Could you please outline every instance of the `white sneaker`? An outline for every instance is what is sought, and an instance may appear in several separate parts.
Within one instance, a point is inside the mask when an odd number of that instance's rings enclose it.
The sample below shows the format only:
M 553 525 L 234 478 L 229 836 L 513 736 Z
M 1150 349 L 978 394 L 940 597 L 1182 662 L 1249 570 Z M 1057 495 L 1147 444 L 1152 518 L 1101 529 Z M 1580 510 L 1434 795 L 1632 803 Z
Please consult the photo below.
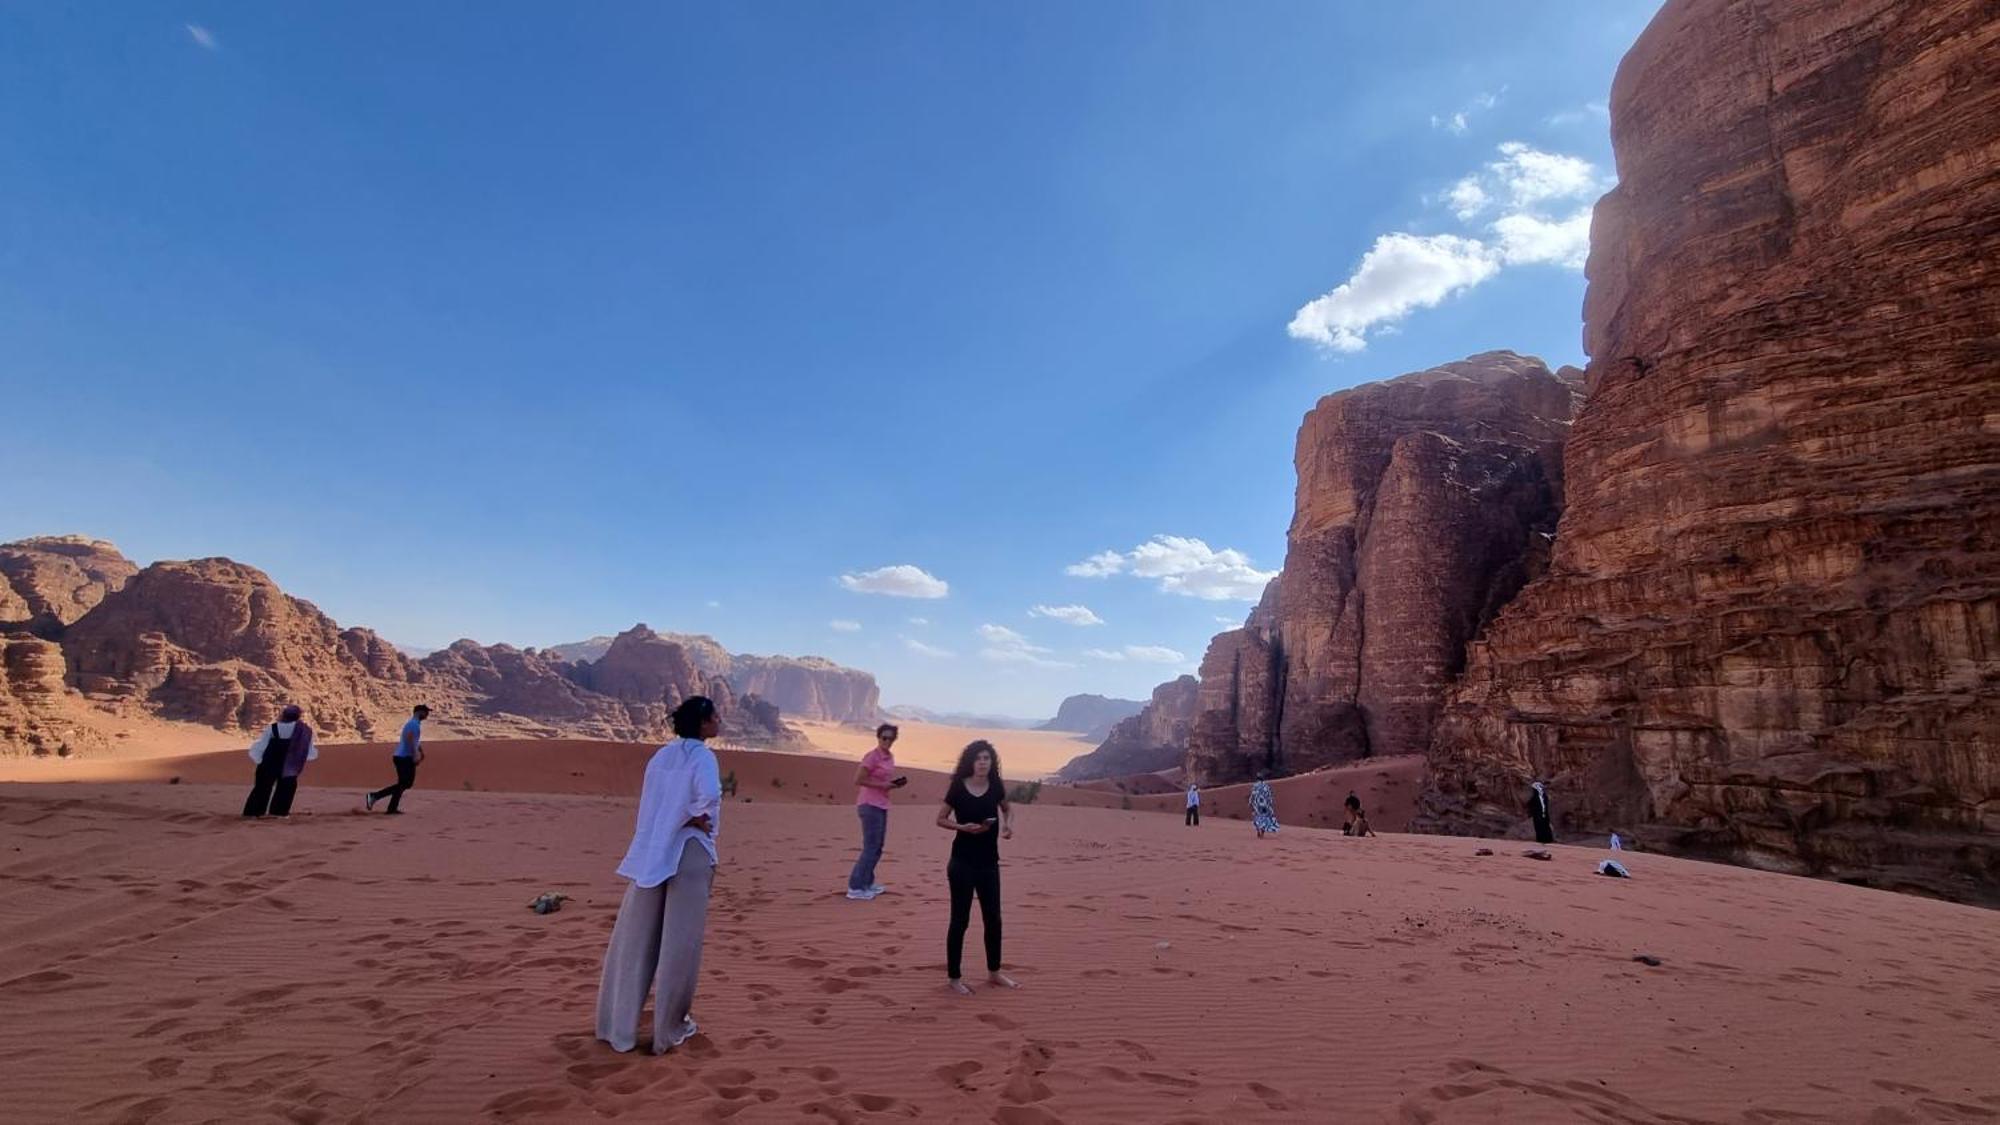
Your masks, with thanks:
M 880 884 L 873 884 L 868 889 L 872 895 L 879 895 L 885 892 L 886 888 Z
M 859 890 L 851 889 L 847 892 L 846 897 L 851 900 L 872 900 L 879 892 L 873 889 Z

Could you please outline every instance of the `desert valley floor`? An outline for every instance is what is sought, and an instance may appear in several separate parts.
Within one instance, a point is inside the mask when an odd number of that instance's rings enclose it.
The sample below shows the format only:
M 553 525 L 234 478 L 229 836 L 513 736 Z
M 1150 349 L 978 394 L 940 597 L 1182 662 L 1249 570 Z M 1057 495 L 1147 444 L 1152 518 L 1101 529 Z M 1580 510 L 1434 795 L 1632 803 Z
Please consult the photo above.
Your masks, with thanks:
M 1213 817 L 1200 828 L 1093 793 L 1101 807 L 1026 806 L 1006 855 L 1007 957 L 1025 988 L 958 1000 L 942 990 L 943 834 L 928 824 L 940 778 L 921 774 L 892 820 L 882 899 L 850 903 L 841 894 L 857 833 L 840 791 L 852 766 L 831 758 L 729 753 L 739 790 L 726 812 L 694 1043 L 669 1057 L 614 1054 L 591 1037 L 598 964 L 623 884 L 611 874 L 631 825 L 643 746 L 443 747 L 397 820 L 361 815 L 357 791 L 385 769 L 378 749 L 333 749 L 309 772 L 292 822 L 241 822 L 242 753 L 80 770 L 97 781 L 53 783 L 59 766 L 14 769 L 0 789 L 0 1078 L 9 1120 L 314 1122 L 523 1120 L 1144 1121 L 1976 1121 L 2000 1118 L 1999 913 L 1807 879 L 1629 853 L 1632 881 L 1595 876 L 1596 849 L 1564 846 L 1537 863 L 1515 842 L 1391 835 L 1364 841 L 1298 826 L 1260 842 L 1243 822 Z M 561 912 L 540 917 L 526 908 L 544 890 L 573 895 Z

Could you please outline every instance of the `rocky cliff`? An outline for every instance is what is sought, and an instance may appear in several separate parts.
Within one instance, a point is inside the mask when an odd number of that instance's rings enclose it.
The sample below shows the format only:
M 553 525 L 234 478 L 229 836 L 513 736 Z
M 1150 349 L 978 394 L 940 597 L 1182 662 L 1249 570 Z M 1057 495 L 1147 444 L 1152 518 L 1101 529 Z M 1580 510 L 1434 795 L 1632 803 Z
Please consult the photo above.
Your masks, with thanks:
M 300 703 L 329 737 L 372 737 L 412 699 L 409 662 L 363 629 L 345 631 L 311 604 L 286 594 L 262 571 L 225 559 L 213 558 L 150 565 L 61 632 L 69 684 L 100 703 L 138 705 L 153 714 L 225 729 L 252 729 L 268 721 L 287 703 Z
M 1540 564 L 1562 504 L 1561 449 L 1580 390 L 1576 372 L 1553 373 L 1539 360 L 1503 350 L 1327 395 L 1305 418 L 1296 441 L 1297 493 L 1284 568 L 1244 627 L 1215 637 L 1201 665 L 1201 696 L 1187 763 L 1203 784 L 1243 779 L 1258 769 L 1298 771 L 1371 755 L 1419 753 L 1427 748 L 1442 696 L 1463 665 L 1466 644 Z
M 879 689 L 872 674 L 817 657 L 760 656 L 730 653 L 710 636 L 666 633 L 654 635 L 682 646 L 698 670 L 708 677 L 724 677 L 737 695 L 755 695 L 780 708 L 784 714 L 800 719 L 847 723 L 874 723 L 880 716 Z M 601 659 L 616 638 L 599 636 L 584 641 L 552 646 L 543 652 L 576 664 Z
M 1565 452 L 1567 500 L 1549 572 L 1524 590 L 1479 641 L 1431 749 L 1428 824 L 1489 832 L 1518 827 L 1527 780 L 1550 778 L 1559 831 L 1626 829 L 1657 845 L 1780 868 L 1973 897 L 2000 884 L 2000 363 L 2000 20 L 1985 0 L 1669 0 L 1620 66 L 1610 102 L 1620 184 L 1595 209 L 1585 311 L 1589 395 Z
M 1117 699 L 1095 694 L 1080 694 L 1067 697 L 1062 701 L 1054 718 L 1036 729 L 1078 733 L 1101 742 L 1118 722 L 1136 715 L 1147 705 L 1145 701 Z
M 881 715 L 879 688 L 872 674 L 843 666 L 819 657 L 762 657 L 737 655 L 727 675 L 731 685 L 739 694 L 754 694 L 773 703 L 789 716 L 833 722 L 873 724 Z
M 79 536 L 38 537 L 0 545 L 0 628 L 25 627 L 45 633 L 75 621 L 132 577 L 138 569 L 110 543 Z
M 1156 687 L 1149 702 L 1135 715 L 1116 723 L 1100 747 L 1067 763 L 1057 775 L 1067 780 L 1078 781 L 1160 771 L 1180 766 L 1187 753 L 1189 730 L 1194 716 L 1199 685 L 1195 677 L 1185 675 Z
M 0 753 L 70 753 L 103 748 L 107 721 L 124 716 L 180 720 L 239 733 L 267 724 L 287 703 L 298 703 L 327 738 L 381 738 L 393 731 L 416 701 L 433 704 L 436 737 L 562 735 L 641 740 L 670 738 L 669 712 L 686 694 L 709 693 L 724 708 L 724 737 L 743 745 L 802 747 L 804 737 L 783 722 L 777 705 L 701 671 L 694 651 L 640 626 L 614 639 L 596 661 L 572 663 L 529 649 L 462 641 L 416 662 L 367 629 L 343 628 L 311 604 L 283 592 L 264 572 L 224 558 L 161 563 L 136 571 L 109 544 L 68 537 L 25 541 L 0 549 L 8 606 L 21 611 L 0 624 Z
M 697 651 L 642 624 L 618 635 L 597 660 L 565 665 L 565 674 L 591 692 L 623 704 L 631 722 L 649 738 L 671 736 L 670 712 L 686 697 L 703 694 L 715 700 L 722 712 L 724 737 L 757 745 L 805 745 L 805 738 L 779 720 L 781 708 L 753 693 L 738 694 L 725 675 L 705 673 L 697 662 Z

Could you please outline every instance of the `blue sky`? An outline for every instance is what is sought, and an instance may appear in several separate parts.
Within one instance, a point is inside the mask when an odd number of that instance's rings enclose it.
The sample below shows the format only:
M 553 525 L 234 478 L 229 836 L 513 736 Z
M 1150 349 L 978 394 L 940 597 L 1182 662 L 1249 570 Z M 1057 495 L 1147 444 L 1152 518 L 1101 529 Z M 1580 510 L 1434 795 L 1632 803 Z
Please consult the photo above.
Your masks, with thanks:
M 1134 696 L 1184 670 L 1283 556 L 1298 420 L 1321 394 L 1496 347 L 1577 364 L 1585 208 L 1613 177 L 1604 104 L 1617 60 L 1658 6 L 1655 0 L 1522 3 L 602 4 L 97 5 L 8 1 L 0 20 L 0 538 L 73 531 L 110 538 L 139 561 L 224 554 L 258 566 L 338 619 L 419 647 L 472 638 L 543 646 L 631 625 L 712 633 L 736 651 L 817 653 L 876 672 L 887 701 L 1037 716 L 1075 690 Z

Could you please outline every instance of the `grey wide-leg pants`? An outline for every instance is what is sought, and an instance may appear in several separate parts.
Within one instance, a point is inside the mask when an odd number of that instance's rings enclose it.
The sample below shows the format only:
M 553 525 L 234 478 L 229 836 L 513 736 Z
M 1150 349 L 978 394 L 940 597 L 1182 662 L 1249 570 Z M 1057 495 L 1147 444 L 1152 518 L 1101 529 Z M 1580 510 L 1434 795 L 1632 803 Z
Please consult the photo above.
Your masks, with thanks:
M 607 949 L 598 1002 L 596 1035 L 621 1053 L 634 1049 L 648 989 L 654 990 L 654 1049 L 657 1054 L 679 1044 L 696 988 L 714 868 L 704 847 L 691 841 L 685 845 L 675 875 L 657 887 L 628 886 Z

